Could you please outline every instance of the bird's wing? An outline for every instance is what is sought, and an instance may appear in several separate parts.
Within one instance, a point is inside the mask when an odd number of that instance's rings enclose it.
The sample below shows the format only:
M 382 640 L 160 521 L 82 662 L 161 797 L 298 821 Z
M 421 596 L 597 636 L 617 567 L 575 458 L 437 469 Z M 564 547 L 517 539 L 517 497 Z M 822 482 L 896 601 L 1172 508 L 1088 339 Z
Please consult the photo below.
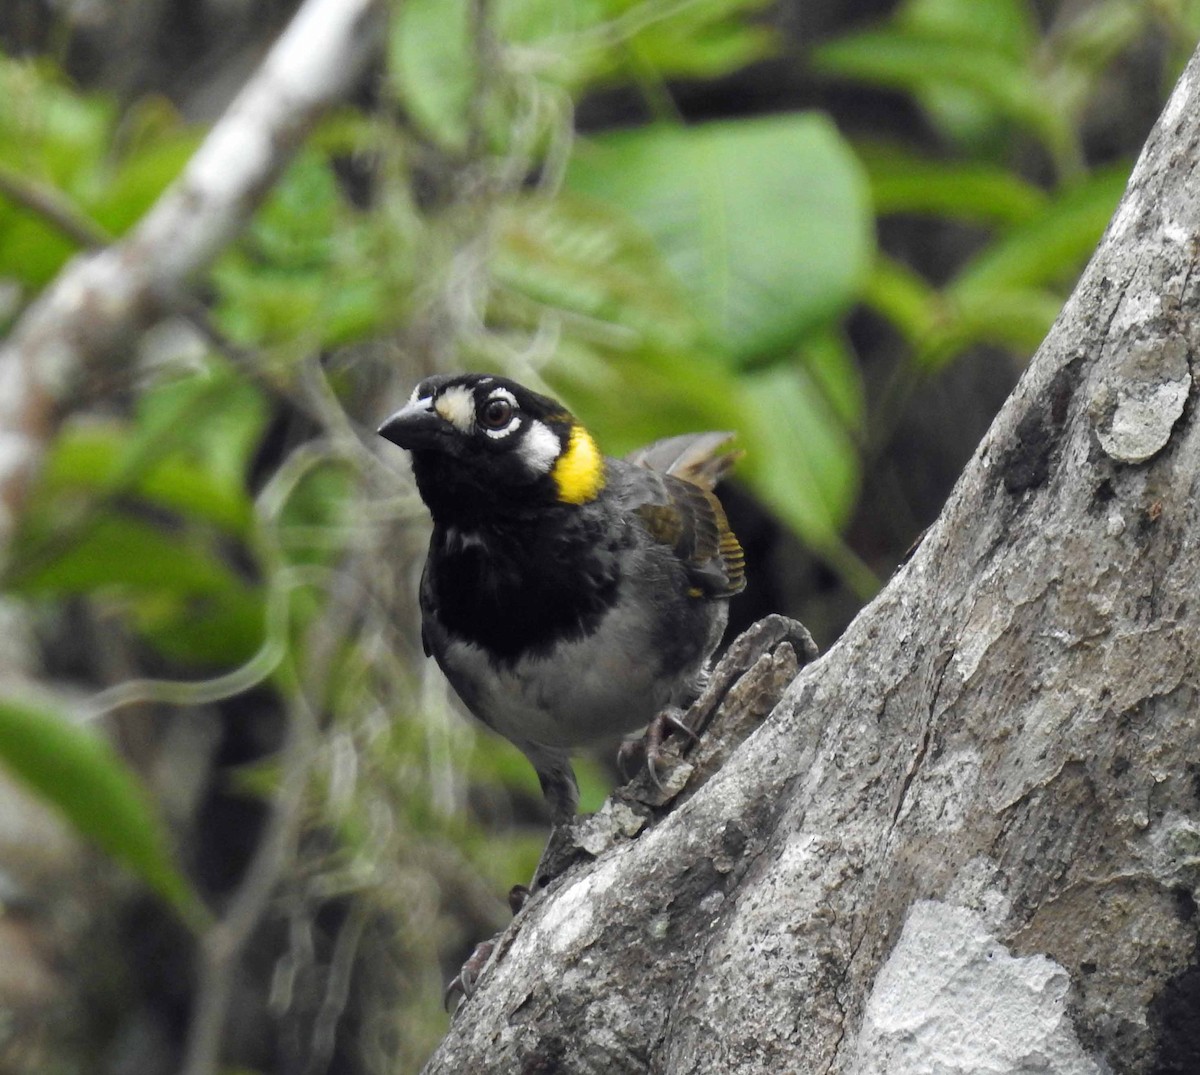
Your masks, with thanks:
M 625 457 L 625 461 L 646 469 L 675 476 L 711 491 L 744 453 L 727 450 L 736 434 L 716 431 L 681 435 L 659 440 L 632 452 Z
M 625 462 L 633 467 L 623 468 L 627 490 L 623 498 L 653 539 L 669 547 L 686 567 L 697 597 L 730 597 L 745 588 L 743 552 L 711 487 L 729 468 L 736 457 L 723 450 L 733 437 L 730 433 L 691 434 L 656 442 L 626 458 Z

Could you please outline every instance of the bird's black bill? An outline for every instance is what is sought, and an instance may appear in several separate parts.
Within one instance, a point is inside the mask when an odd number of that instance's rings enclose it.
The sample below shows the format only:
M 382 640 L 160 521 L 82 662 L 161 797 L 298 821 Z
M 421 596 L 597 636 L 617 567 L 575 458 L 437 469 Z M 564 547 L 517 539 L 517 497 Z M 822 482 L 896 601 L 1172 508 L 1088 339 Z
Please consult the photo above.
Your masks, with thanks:
M 429 407 L 429 400 L 410 403 L 384 421 L 378 429 L 378 434 L 400 447 L 409 450 L 419 449 L 432 446 L 442 439 L 449 431 L 448 423 Z

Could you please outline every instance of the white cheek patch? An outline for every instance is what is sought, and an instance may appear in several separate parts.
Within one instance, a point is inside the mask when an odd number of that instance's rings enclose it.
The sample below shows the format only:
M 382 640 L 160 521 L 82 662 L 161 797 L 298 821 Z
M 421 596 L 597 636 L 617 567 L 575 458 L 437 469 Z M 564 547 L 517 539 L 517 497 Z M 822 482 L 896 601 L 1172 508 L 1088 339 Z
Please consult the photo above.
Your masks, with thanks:
M 562 452 L 562 445 L 558 437 L 550 428 L 536 418 L 532 423 L 517 451 L 532 471 L 539 473 L 548 473 Z
M 456 385 L 447 388 L 440 393 L 434 406 L 437 413 L 463 433 L 471 433 L 474 422 L 474 394 L 464 386 Z

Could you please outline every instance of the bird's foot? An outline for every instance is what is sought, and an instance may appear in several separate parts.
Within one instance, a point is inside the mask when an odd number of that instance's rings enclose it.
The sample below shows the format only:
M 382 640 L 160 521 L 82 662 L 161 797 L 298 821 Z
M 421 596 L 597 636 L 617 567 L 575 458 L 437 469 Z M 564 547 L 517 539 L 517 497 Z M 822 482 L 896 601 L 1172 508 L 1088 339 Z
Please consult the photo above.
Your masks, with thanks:
M 448 984 L 443 995 L 443 1005 L 446 1011 L 456 1014 L 460 1006 L 474 994 L 479 978 L 492 955 L 496 945 L 496 938 L 478 943 L 457 974 Z
M 443 1007 L 455 1014 L 459 1007 L 474 994 L 481 974 L 494 953 L 500 939 L 503 935 L 503 931 L 491 939 L 477 944 L 457 975 L 447 985 L 443 995 Z M 523 909 L 531 896 L 531 890 L 525 885 L 514 885 L 508 895 L 508 902 L 514 917 Z
M 712 671 L 701 694 L 686 712 L 669 708 L 655 718 L 642 739 L 625 742 L 618 753 L 618 765 L 626 780 L 632 782 L 645 764 L 650 784 L 634 794 L 635 798 L 657 806 L 677 795 L 683 785 L 705 779 L 730 751 L 770 711 L 795 673 L 818 654 L 809 632 L 799 622 L 774 614 L 751 626 L 731 643 Z M 673 771 L 669 782 L 659 777 L 658 761 L 676 753 L 674 748 L 662 749 L 670 731 L 681 731 L 688 741 L 679 745 L 678 757 L 689 751 L 688 764 Z M 706 732 L 728 699 L 733 703 L 723 717 L 716 744 Z
M 627 781 L 633 778 L 644 765 L 652 782 L 659 791 L 663 790 L 658 770 L 663 754 L 662 746 L 671 733 L 679 733 L 691 743 L 697 742 L 699 737 L 687 722 L 687 711 L 677 707 L 667 707 L 656 715 L 649 724 L 640 740 L 630 740 L 623 743 L 618 751 L 618 767 Z

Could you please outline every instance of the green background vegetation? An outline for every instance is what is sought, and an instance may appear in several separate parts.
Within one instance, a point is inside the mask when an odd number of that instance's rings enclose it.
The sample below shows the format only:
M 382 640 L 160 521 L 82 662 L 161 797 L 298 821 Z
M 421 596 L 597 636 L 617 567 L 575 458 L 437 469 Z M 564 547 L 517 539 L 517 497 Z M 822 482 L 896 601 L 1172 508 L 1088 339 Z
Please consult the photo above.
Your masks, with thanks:
M 955 377 L 1006 388 L 1045 333 L 1112 214 L 1147 126 L 1111 131 L 1097 119 L 1132 77 L 1160 104 L 1200 35 L 1200 5 L 1190 0 L 1036 5 L 1026 0 L 911 0 L 805 40 L 764 0 L 410 0 L 397 10 L 365 105 L 342 107 L 306 144 L 244 236 L 199 284 L 197 309 L 150 334 L 120 367 L 99 371 L 58 435 L 4 574 L 5 600 L 26 627 L 38 672 L 0 695 L 0 761 L 164 902 L 149 912 L 187 979 L 196 940 L 229 905 L 254 847 L 228 846 L 221 822 L 261 836 L 270 814 L 288 829 L 276 893 L 262 911 L 245 975 L 272 1027 L 332 1009 L 335 1026 L 321 1042 L 332 1070 L 412 1070 L 442 1032 L 442 974 L 505 918 L 500 893 L 529 874 L 544 835 L 533 774 L 517 753 L 450 714 L 445 689 L 418 654 L 413 597 L 426 525 L 400 453 L 374 441 L 372 428 L 431 369 L 495 369 L 562 395 L 612 455 L 659 436 L 700 428 L 735 429 L 746 452 L 735 500 L 749 530 L 771 534 L 773 572 L 750 576 L 756 609 L 800 614 L 827 646 L 855 604 L 869 599 L 944 496 L 963 455 L 941 462 L 940 486 L 902 503 L 906 486 L 878 478 L 909 467 L 913 417 Z M 122 235 L 176 176 L 205 133 L 163 94 L 89 88 L 67 77 L 51 48 L 0 62 L 0 333 L 77 251 Z M 270 1033 L 228 1049 L 241 1070 L 267 1070 L 287 1050 Z M 111 1006 L 138 1007 L 137 969 L 110 955 Z M 106 1034 L 93 1027 L 54 1057 L 55 1070 L 99 1070 L 80 1059 Z M 611 781 L 599 762 L 584 762 L 585 806 L 596 807 Z M 192 798 L 172 794 L 171 773 L 202 773 Z M 206 753 L 172 755 L 180 738 L 210 743 Z M 340 1007 L 327 1008 L 332 981 L 346 985 Z M 804 587 L 817 576 L 832 602 Z M 134 901 L 133 884 L 105 896 Z

